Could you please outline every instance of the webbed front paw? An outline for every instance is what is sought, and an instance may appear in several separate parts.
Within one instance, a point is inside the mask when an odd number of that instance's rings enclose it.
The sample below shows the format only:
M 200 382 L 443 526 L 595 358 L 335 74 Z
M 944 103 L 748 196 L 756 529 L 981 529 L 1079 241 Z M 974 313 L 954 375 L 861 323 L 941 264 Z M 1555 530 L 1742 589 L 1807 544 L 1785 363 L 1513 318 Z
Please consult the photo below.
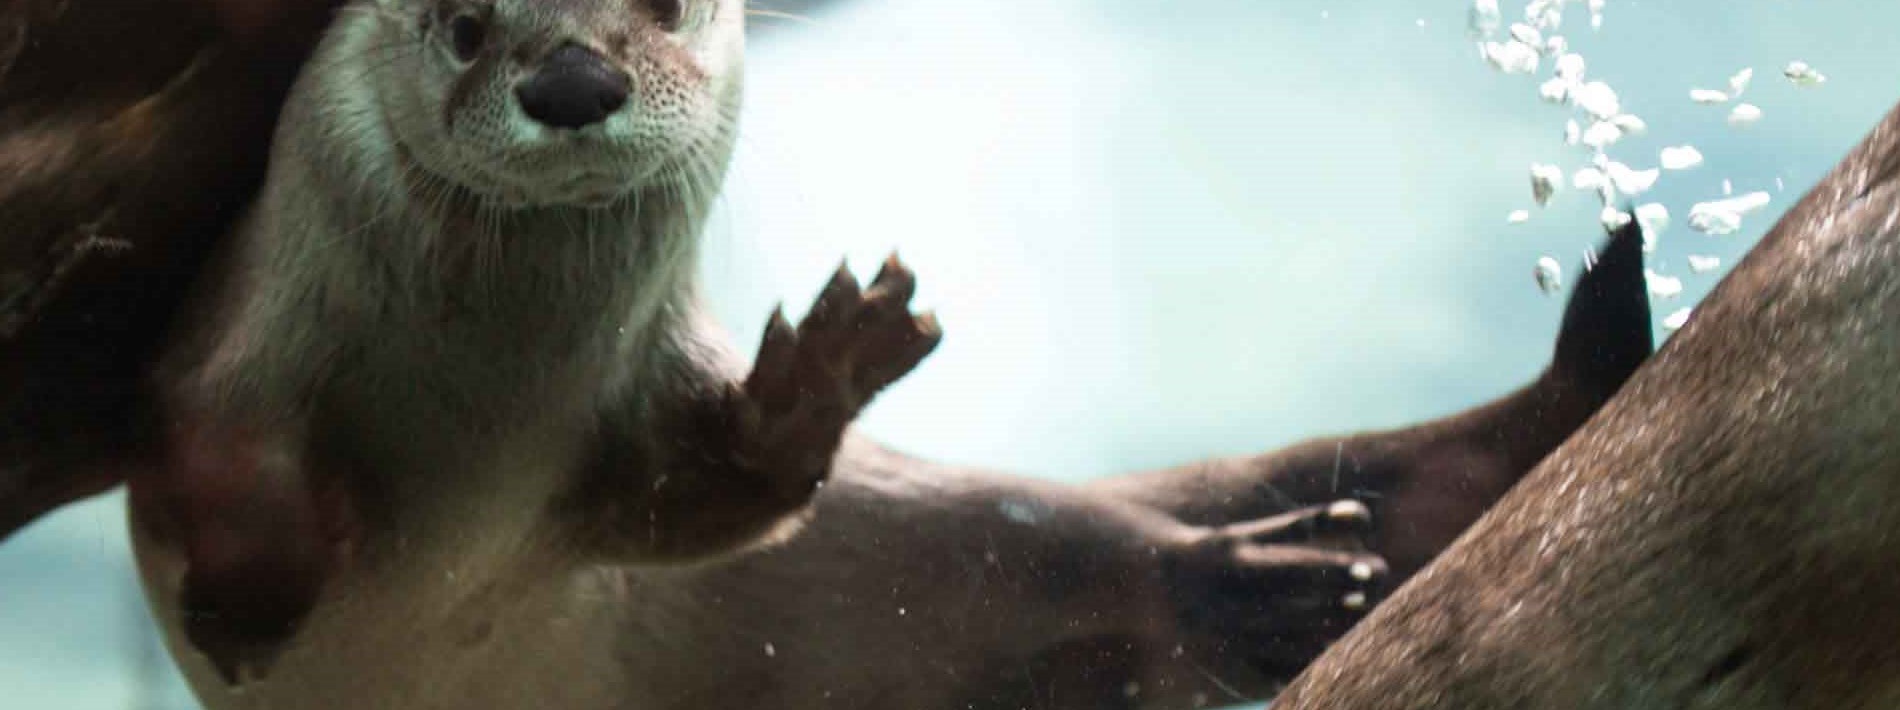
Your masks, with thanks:
M 788 496 L 809 496 L 826 475 L 845 428 L 875 395 L 915 367 L 940 341 L 942 332 L 933 314 L 913 314 L 908 306 L 915 289 L 915 276 L 894 255 L 887 259 L 869 286 L 860 291 L 856 278 L 842 265 L 796 329 L 776 311 L 766 329 L 754 368 L 742 386 L 741 415 L 756 462 Z

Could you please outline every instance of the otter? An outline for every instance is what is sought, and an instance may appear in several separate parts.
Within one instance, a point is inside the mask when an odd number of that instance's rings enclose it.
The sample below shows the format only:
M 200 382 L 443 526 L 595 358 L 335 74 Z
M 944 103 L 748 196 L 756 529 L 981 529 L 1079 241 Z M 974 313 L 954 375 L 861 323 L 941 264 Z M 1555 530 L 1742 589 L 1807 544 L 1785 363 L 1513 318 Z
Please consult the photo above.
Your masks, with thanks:
M 825 478 L 844 426 L 871 397 L 926 356 L 941 335 L 932 316 L 909 314 L 912 275 L 893 257 L 866 290 L 841 269 L 798 328 L 775 315 L 750 375 L 703 334 L 691 279 L 698 232 L 731 146 L 741 28 L 738 3 L 512 2 L 366 0 L 345 5 L 283 109 L 264 190 L 215 260 L 155 376 L 163 428 L 148 467 L 129 478 L 135 536 L 146 576 L 191 644 L 213 658 L 228 683 L 264 668 L 321 597 L 387 594 L 394 583 L 420 600 L 448 585 L 459 590 L 598 564 L 688 563 L 786 535 Z M 522 569 L 523 558 L 555 565 Z
M 1669 708 L 1900 708 L 1900 610 L 1899 542 L 1900 460 L 1900 311 L 1900 110 L 1899 106 L 1786 214 L 1699 306 L 1688 322 L 1591 422 L 1558 449 L 1442 555 L 1306 671 L 1273 706 L 1277 709 L 1642 710 Z
M 1596 409 L 1649 350 L 1639 263 L 1614 244 L 1571 301 L 1552 368 L 1525 390 L 1448 420 L 1078 487 L 926 464 L 879 447 L 847 430 L 852 413 L 931 350 L 936 324 L 907 310 L 912 275 L 893 259 L 866 289 L 840 271 L 798 328 L 774 316 L 750 373 L 698 309 L 691 276 L 697 228 L 723 169 L 738 95 L 739 9 L 735 3 L 356 1 L 338 15 L 282 112 L 263 193 L 200 267 L 192 300 L 169 321 L 142 431 L 97 479 L 49 466 L 28 469 L 55 494 L 8 506 L 26 515 L 126 475 L 142 576 L 173 653 L 209 707 L 450 706 L 911 706 L 1159 707 L 1266 696 L 1369 608 L 1386 581 L 1432 552 L 1395 543 L 1416 530 L 1456 531 Z M 300 14 L 207 3 L 241 37 L 285 37 L 270 18 Z

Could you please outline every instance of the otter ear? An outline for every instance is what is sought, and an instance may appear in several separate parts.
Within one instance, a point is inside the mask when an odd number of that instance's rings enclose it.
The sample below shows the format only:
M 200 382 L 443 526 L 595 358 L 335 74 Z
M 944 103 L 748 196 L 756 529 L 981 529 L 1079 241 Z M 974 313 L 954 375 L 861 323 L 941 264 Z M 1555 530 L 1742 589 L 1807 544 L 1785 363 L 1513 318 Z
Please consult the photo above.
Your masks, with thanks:
M 173 312 L 204 255 L 253 198 L 261 183 L 270 137 L 288 88 L 337 3 L 332 0 L 17 0 L 0 4 L 0 37 L 18 37 L 0 70 L 0 162 L 13 167 L 0 184 L 0 224 L 7 225 L 0 255 L 0 538 L 60 505 L 116 484 L 111 452 L 124 452 L 138 441 L 145 412 L 144 373 L 166 333 Z M 31 129 L 35 140 L 8 140 Z

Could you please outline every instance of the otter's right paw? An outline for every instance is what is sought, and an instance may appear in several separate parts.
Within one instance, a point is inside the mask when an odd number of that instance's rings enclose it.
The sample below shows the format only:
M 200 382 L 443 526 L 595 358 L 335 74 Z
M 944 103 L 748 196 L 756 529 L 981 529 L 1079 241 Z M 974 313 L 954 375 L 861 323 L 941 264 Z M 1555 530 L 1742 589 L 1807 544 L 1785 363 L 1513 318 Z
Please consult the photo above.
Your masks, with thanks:
M 796 330 L 776 311 L 766 329 L 754 368 L 742 386 L 742 414 L 750 451 L 781 492 L 791 497 L 807 496 L 826 475 L 845 428 L 877 393 L 915 367 L 941 340 L 940 328 L 933 314 L 912 315 L 908 305 L 915 288 L 914 275 L 892 254 L 869 286 L 861 292 L 854 276 L 842 265 Z
M 1257 667 L 1273 672 L 1296 671 L 1359 620 L 1377 600 L 1389 571 L 1383 559 L 1364 551 L 1361 541 L 1371 530 L 1371 517 L 1365 505 L 1351 500 L 1301 509 L 1264 519 L 1215 528 L 1189 546 L 1170 567 L 1168 583 L 1183 627 L 1228 653 L 1247 655 Z

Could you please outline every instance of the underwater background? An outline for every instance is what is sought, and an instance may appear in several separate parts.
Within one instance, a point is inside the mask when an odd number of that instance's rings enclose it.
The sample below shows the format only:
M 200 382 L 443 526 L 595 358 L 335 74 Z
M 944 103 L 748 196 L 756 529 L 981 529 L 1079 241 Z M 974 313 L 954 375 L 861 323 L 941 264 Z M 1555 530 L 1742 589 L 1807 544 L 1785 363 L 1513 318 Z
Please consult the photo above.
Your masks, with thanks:
M 1544 210 L 1532 206 L 1527 171 L 1532 162 L 1579 168 L 1588 154 L 1562 142 L 1567 109 L 1538 102 L 1537 77 L 1504 75 L 1485 64 L 1466 28 L 1468 3 L 1453 0 L 810 0 L 777 8 L 805 18 L 754 17 L 742 142 L 705 250 L 706 290 L 720 317 L 748 352 L 774 303 L 800 313 L 842 256 L 865 276 L 894 248 L 919 272 L 921 305 L 938 308 L 948 334 L 941 349 L 867 412 L 861 426 L 896 447 L 931 458 L 1069 480 L 1283 445 L 1308 436 L 1402 424 L 1458 410 L 1515 388 L 1544 366 L 1563 302 L 1537 290 L 1531 265 L 1548 254 L 1573 275 L 1601 234 L 1596 197 L 1566 187 Z M 1600 31 L 1574 6 L 1564 28 L 1571 46 L 1650 128 L 1611 149 L 1634 168 L 1654 167 L 1660 147 L 1694 144 L 1706 163 L 1664 176 L 1639 202 L 1660 201 L 1673 213 L 1650 267 L 1683 280 L 1683 294 L 1654 303 L 1657 322 L 1696 299 L 1900 97 L 1900 60 L 1892 40 L 1900 4 L 1817 0 L 1609 0 Z M 193 709 L 151 632 L 131 569 L 118 495 L 52 515 L 0 547 L 0 708 Z M 1725 179 L 1737 192 L 1768 191 L 1772 202 L 1733 234 L 1713 237 L 1686 228 L 1690 203 L 1721 198 Z M 1762 108 L 1762 120 L 1742 129 L 1727 124 L 1728 107 L 1692 104 L 1690 88 L 1721 88 L 1743 66 L 1757 74 L 1744 99 Z M 1827 84 L 1797 88 L 1780 74 L 1795 59 L 1826 73 Z M 1686 255 L 1720 256 L 1721 270 L 1692 275 Z M 1530 209 L 1528 223 L 1506 224 L 1507 213 Z M 1524 3 L 1504 0 L 1506 23 Z

